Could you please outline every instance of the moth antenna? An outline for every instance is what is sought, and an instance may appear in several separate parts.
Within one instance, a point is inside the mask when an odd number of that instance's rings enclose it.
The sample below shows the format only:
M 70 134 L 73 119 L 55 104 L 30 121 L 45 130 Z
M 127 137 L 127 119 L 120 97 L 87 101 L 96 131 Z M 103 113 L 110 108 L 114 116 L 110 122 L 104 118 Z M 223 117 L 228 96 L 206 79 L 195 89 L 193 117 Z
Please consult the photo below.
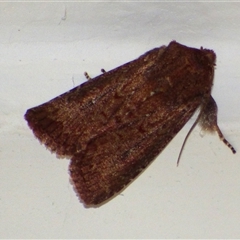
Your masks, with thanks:
M 227 141 L 216 122 L 212 124 L 212 129 L 206 129 L 204 130 L 212 131 L 216 131 L 218 134 L 220 139 L 226 146 L 230 148 L 234 155 L 236 152 L 236 151 L 232 145 Z M 194 128 L 200 120 L 204 115 L 204 111 L 201 111 L 196 120 L 190 129 L 188 133 L 185 138 L 180 151 L 177 162 L 177 167 L 179 164 L 180 160 L 184 147 L 189 136 Z M 215 104 L 215 101 L 211 98 L 211 101 L 214 101 L 213 103 Z M 216 105 L 212 105 L 215 106 L 217 106 Z
M 91 78 L 87 72 L 84 72 L 84 74 L 87 80 L 91 80 Z
M 234 155 L 236 152 L 236 151 L 232 145 L 228 142 L 222 133 L 219 127 L 217 126 L 219 125 L 214 126 L 216 127 L 216 131 L 218 134 L 221 141 L 223 141 L 224 144 L 230 148 Z
M 177 163 L 177 167 L 179 164 L 180 160 L 183 150 L 188 138 L 193 130 L 197 124 L 200 118 L 201 114 L 202 113 L 200 113 L 192 126 L 186 136 L 182 145 L 178 158 Z

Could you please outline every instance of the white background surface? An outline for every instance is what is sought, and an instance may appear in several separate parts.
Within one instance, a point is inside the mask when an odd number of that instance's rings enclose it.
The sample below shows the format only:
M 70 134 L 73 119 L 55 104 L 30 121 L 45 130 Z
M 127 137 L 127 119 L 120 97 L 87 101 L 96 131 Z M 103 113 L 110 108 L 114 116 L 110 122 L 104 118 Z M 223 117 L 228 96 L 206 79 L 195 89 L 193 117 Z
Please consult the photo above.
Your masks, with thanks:
M 0 238 L 240 238 L 240 169 L 239 152 L 235 155 L 220 141 L 217 135 L 202 135 L 200 128 L 195 129 L 188 141 L 181 159 L 180 166 L 176 168 L 176 162 L 184 137 L 194 120 L 192 119 L 145 172 L 121 194 L 100 208 L 86 209 L 78 200 L 69 182 L 68 167 L 69 161 L 64 159 L 59 160 L 34 138 L 23 117 L 27 109 L 43 103 L 85 81 L 84 70 L 93 77 L 100 74 L 100 68 L 109 70 L 136 58 L 148 50 L 175 40 L 183 44 L 197 48 L 201 46 L 212 49 L 217 53 L 217 63 L 213 95 L 219 107 L 219 124 L 226 137 L 240 153 L 240 112 L 239 108 L 240 78 L 240 3 L 192 3 L 136 3 L 132 2 L 118 3 L 46 3 L 0 3 L 0 134 L 0 156 L 1 160 L 0 175 Z

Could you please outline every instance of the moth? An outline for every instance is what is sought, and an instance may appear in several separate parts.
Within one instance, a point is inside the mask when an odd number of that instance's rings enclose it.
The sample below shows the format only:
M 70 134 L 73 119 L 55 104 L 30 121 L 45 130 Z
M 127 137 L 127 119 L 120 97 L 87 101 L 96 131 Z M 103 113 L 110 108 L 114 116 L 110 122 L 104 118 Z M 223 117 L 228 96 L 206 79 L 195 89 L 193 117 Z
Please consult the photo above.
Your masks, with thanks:
M 25 118 L 34 134 L 51 152 L 55 152 L 60 157 L 67 157 L 71 159 L 69 169 L 71 181 L 80 200 L 86 206 L 96 206 L 101 205 L 121 191 L 147 167 L 175 136 L 199 108 L 199 114 L 189 133 L 198 122 L 204 131 L 217 132 L 221 140 L 235 153 L 235 149 L 224 137 L 217 123 L 217 106 L 211 94 L 213 82 L 216 57 L 214 51 L 202 48 L 198 49 L 187 47 L 173 40 L 169 45 L 152 49 L 136 59 L 112 70 L 102 74 L 43 104 L 26 111 Z

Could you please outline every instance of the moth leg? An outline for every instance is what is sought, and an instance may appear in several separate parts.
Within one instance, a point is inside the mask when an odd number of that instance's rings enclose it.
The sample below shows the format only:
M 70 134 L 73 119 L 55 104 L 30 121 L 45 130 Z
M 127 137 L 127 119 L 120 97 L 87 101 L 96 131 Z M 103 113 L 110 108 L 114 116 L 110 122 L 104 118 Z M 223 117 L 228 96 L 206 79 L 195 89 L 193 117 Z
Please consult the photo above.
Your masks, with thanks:
M 236 151 L 232 145 L 227 141 L 220 129 L 217 123 L 217 105 L 214 99 L 213 99 L 211 95 L 210 98 L 208 102 L 204 107 L 202 110 L 199 121 L 200 125 L 204 131 L 213 132 L 217 132 L 221 140 L 222 141 L 229 147 L 234 154 L 236 153 Z
M 87 72 L 84 72 L 84 74 L 86 78 L 88 81 L 92 79 L 91 78 Z
M 184 148 L 188 138 L 195 127 L 198 123 L 201 116 L 201 113 L 200 113 L 192 126 L 188 132 L 185 138 L 180 151 L 177 162 L 177 166 L 179 165 L 180 159 Z
M 220 138 L 220 140 L 224 142 L 231 150 L 235 155 L 236 151 L 232 145 L 227 141 L 220 129 L 217 123 L 217 105 L 214 99 L 213 99 L 211 95 L 208 102 L 206 105 L 204 105 L 199 114 L 196 120 L 189 131 L 185 138 L 180 151 L 177 162 L 177 166 L 179 165 L 180 159 L 185 145 L 187 140 L 195 126 L 199 123 L 201 127 L 204 131 L 211 132 L 209 133 L 217 132 Z
M 87 72 L 84 72 L 84 74 L 86 78 L 88 81 L 92 79 Z M 106 73 L 105 69 L 101 69 L 101 71 L 103 74 Z

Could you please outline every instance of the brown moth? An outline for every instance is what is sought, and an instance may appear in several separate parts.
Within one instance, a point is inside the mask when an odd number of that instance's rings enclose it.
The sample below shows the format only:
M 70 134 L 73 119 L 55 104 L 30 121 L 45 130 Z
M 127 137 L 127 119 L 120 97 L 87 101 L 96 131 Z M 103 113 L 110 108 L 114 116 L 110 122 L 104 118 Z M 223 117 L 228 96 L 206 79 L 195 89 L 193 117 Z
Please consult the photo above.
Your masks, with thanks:
M 49 149 L 61 157 L 65 156 L 71 159 L 69 169 L 71 180 L 80 199 L 86 206 L 95 206 L 101 204 L 119 192 L 133 180 L 140 173 L 144 170 L 175 136 L 191 117 L 198 108 L 200 110 L 198 117 L 190 132 L 198 122 L 204 130 L 217 132 L 221 140 L 235 153 L 234 149 L 223 136 L 217 124 L 217 106 L 211 95 L 216 55 L 213 50 L 190 48 L 173 41 L 167 46 L 163 46 L 149 51 L 138 58 L 108 72 L 102 74 L 43 104 L 26 111 L 25 118 L 36 137 Z

